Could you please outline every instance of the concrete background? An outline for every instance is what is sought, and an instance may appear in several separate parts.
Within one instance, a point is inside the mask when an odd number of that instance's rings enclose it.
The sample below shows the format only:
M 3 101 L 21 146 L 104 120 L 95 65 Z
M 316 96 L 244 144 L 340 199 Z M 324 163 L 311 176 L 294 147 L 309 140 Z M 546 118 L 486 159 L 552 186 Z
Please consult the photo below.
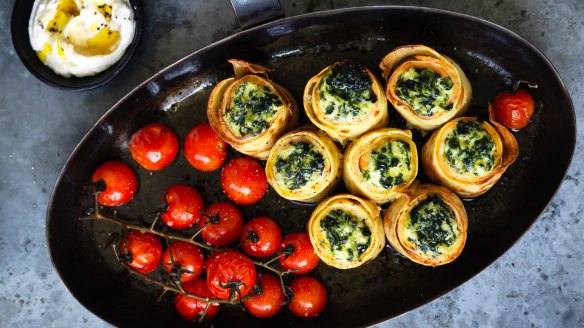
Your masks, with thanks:
M 0 287 L 0 327 L 106 327 L 110 326 L 86 310 L 67 291 L 51 265 L 45 241 L 45 214 L 50 194 L 59 172 L 74 147 L 96 120 L 120 98 L 141 82 L 165 66 L 202 47 L 239 31 L 237 20 L 227 0 L 202 1 L 198 0 L 143 0 L 146 20 L 145 33 L 135 56 L 123 73 L 107 85 L 94 91 L 79 93 L 58 91 L 39 82 L 23 66 L 14 51 L 10 37 L 10 17 L 14 0 L 0 0 Z M 584 327 L 584 191 L 583 168 L 584 70 L 582 51 L 584 47 L 584 0 L 486 0 L 482 1 L 414 0 L 377 1 L 355 0 L 318 1 L 317 11 L 330 9 L 333 1 L 335 8 L 379 4 L 416 5 L 445 9 L 480 17 L 509 28 L 534 44 L 553 62 L 572 96 L 579 126 L 575 156 L 565 181 L 547 209 L 523 238 L 507 253 L 476 277 L 441 298 L 392 320 L 382 323 L 377 327 Z M 305 12 L 308 1 L 281 0 L 288 17 Z

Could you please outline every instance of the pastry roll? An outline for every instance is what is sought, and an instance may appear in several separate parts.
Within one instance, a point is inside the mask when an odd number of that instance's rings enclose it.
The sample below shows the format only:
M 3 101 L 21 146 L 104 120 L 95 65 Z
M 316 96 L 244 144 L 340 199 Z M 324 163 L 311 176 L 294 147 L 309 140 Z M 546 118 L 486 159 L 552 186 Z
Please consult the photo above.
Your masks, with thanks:
M 287 90 L 269 79 L 266 74 L 272 71 L 264 67 L 239 60 L 232 59 L 228 61 L 233 65 L 235 77 L 226 79 L 217 84 L 210 95 L 207 110 L 209 123 L 222 139 L 238 151 L 261 160 L 266 160 L 270 150 L 275 143 L 279 136 L 296 125 L 299 113 L 298 106 L 292 95 Z
M 448 123 L 434 133 L 423 146 L 421 156 L 422 168 L 427 177 L 433 181 L 450 188 L 463 198 L 474 198 L 486 192 L 495 184 L 510 165 L 516 160 L 519 151 L 516 139 L 505 127 L 495 121 L 493 109 L 489 103 L 490 118 L 491 124 L 473 117 L 464 117 L 456 119 Z
M 307 227 L 311 242 L 317 254 L 325 264 L 341 269 L 348 269 L 357 267 L 377 257 L 385 245 L 384 235 L 379 206 L 373 203 L 352 194 L 339 194 L 323 200 L 314 210 L 308 222 Z
M 465 209 L 461 201 L 455 193 L 444 187 L 432 184 L 419 184 L 415 182 L 409 192 L 391 204 L 384 214 L 383 223 L 386 237 L 391 246 L 398 252 L 417 263 L 428 266 L 436 266 L 450 263 L 459 256 L 465 245 L 467 234 L 467 217 Z
M 411 45 L 398 48 L 386 55 L 380 64 L 384 78 L 387 82 L 386 89 L 386 97 L 404 119 L 413 126 L 421 130 L 429 131 L 438 128 L 453 118 L 461 116 L 466 112 L 470 104 L 472 96 L 471 84 L 462 70 L 454 61 L 431 48 L 421 45 Z
M 281 196 L 287 199 L 311 203 L 317 202 L 324 198 L 337 184 L 340 180 L 342 155 L 338 147 L 324 132 L 311 128 L 302 128 L 287 133 L 278 140 L 270 152 L 265 168 L 268 181 L 274 190 Z
M 353 139 L 370 130 L 376 129 L 388 125 L 389 117 L 387 109 L 387 103 L 382 86 L 375 76 L 364 66 L 356 62 L 344 61 L 339 61 L 327 67 L 308 81 L 304 91 L 303 101 L 306 113 L 311 122 L 320 129 L 324 131 L 334 140 L 339 142 L 344 146 L 348 140 Z
M 415 179 L 418 171 L 418 156 L 416 146 L 412 139 L 412 131 L 390 128 L 384 128 L 364 134 L 354 141 L 347 147 L 343 162 L 343 178 L 346 188 L 351 192 L 367 198 L 379 204 L 387 203 L 397 198 L 402 191 L 407 189 Z

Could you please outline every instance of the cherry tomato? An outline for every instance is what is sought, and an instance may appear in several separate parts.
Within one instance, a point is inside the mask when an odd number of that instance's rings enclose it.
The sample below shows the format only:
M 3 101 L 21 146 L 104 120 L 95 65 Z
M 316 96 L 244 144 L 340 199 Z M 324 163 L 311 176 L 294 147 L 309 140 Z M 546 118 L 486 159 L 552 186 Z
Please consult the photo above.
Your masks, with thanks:
M 129 260 L 129 266 L 142 273 L 149 273 L 157 269 L 162 260 L 163 248 L 162 244 L 157 236 L 150 233 L 146 233 L 134 230 L 133 230 L 128 233 L 127 237 L 120 245 L 121 254 Z
M 227 143 L 223 141 L 208 123 L 205 123 L 194 126 L 188 133 L 185 139 L 184 146 L 185 155 L 188 162 L 195 168 L 202 171 L 214 171 L 223 165 L 227 157 Z
M 186 185 L 175 185 L 167 189 L 163 200 L 166 205 L 166 210 L 161 216 L 162 221 L 168 226 L 174 229 L 183 229 L 191 227 L 198 222 L 202 215 L 202 212 L 204 208 L 204 202 L 199 192 L 195 189 Z
M 145 126 L 133 134 L 129 143 L 129 148 L 132 158 L 147 170 L 155 171 L 163 169 L 173 162 L 178 152 L 179 145 L 177 136 L 171 129 L 164 125 L 159 123 L 153 123 Z
M 312 318 L 320 314 L 325 308 L 327 301 L 327 293 L 323 284 L 316 279 L 311 277 L 301 276 L 292 281 L 290 285 L 293 295 L 293 297 L 288 307 L 291 312 L 295 315 L 304 318 Z
M 178 313 L 184 318 L 189 321 L 194 321 L 198 316 L 202 315 L 207 305 L 207 302 L 188 296 L 182 294 L 178 294 L 175 299 L 175 306 Z M 183 286 L 184 290 L 192 294 L 209 298 L 214 298 L 213 293 L 207 288 L 206 281 L 203 277 L 198 279 L 184 283 Z M 212 318 L 217 315 L 221 307 L 220 303 L 211 303 L 205 315 L 206 318 Z
M 216 297 L 227 300 L 231 297 L 238 299 L 247 295 L 253 287 L 256 281 L 256 268 L 252 261 L 247 257 L 239 252 L 230 251 L 218 252 L 210 256 L 207 262 L 207 285 Z
M 294 273 L 299 274 L 303 274 L 309 272 L 314 269 L 319 262 L 319 257 L 315 252 L 310 240 L 308 233 L 291 233 L 285 237 L 282 241 L 280 249 L 281 252 L 286 252 L 291 249 L 291 254 L 279 258 L 280 264 L 287 270 L 295 270 Z
M 94 172 L 92 178 L 92 184 L 101 181 L 105 184 L 105 190 L 99 193 L 97 199 L 99 203 L 105 206 L 118 206 L 129 202 L 133 197 L 137 189 L 137 179 L 135 174 L 129 166 L 121 162 L 115 161 L 110 161 L 99 166 Z
M 277 223 L 269 217 L 259 217 L 251 220 L 244 225 L 240 240 L 241 247 L 246 254 L 256 257 L 266 257 L 275 253 L 280 246 L 281 240 L 281 231 Z
M 244 301 L 245 308 L 253 315 L 260 318 L 267 318 L 276 315 L 281 309 L 285 301 L 285 297 L 279 278 L 269 274 L 262 274 L 258 276 L 258 281 L 252 291 L 254 295 L 251 299 Z
M 506 91 L 499 93 L 494 100 L 494 108 L 497 121 L 511 129 L 520 129 L 526 127 L 534 111 L 534 100 L 528 92 L 520 89 L 513 93 Z
M 243 223 L 243 219 L 239 210 L 232 204 L 224 202 L 220 202 L 211 205 L 206 209 L 205 214 L 199 222 L 199 226 L 202 230 L 200 234 L 205 241 L 212 245 L 219 246 L 226 246 L 236 241 L 241 234 Z
M 180 278 L 182 282 L 192 281 L 199 277 L 204 270 L 205 264 L 204 254 L 198 246 L 182 241 L 176 241 L 164 252 L 163 261 L 166 271 L 176 275 L 180 274 Z M 171 262 L 170 252 L 172 252 L 172 260 Z
M 248 157 L 241 157 L 232 160 L 222 169 L 221 182 L 223 190 L 231 200 L 238 204 L 247 205 L 255 203 L 263 197 L 267 189 L 267 179 L 263 168 L 260 163 L 253 159 Z

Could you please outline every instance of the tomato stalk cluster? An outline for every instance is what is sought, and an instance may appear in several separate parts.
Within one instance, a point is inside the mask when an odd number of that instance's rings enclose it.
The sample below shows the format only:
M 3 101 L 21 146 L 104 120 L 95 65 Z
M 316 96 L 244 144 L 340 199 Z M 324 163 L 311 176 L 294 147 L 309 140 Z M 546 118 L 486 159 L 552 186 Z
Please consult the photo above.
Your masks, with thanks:
M 141 272 L 130 266 L 131 259 L 125 259 L 124 254 L 120 254 L 120 243 L 116 241 L 110 241 L 112 249 L 120 265 L 124 267 L 128 271 L 129 275 L 135 276 L 149 283 L 162 287 L 162 292 L 156 301 L 160 302 L 167 292 L 171 292 L 200 300 L 206 303 L 206 307 L 199 318 L 200 321 L 204 319 L 205 315 L 209 308 L 213 303 L 224 304 L 240 304 L 252 297 L 252 293 L 242 297 L 237 297 L 239 290 L 239 286 L 225 286 L 232 288 L 228 299 L 206 297 L 192 293 L 184 289 L 182 280 L 180 279 L 182 271 L 188 271 L 181 268 L 175 261 L 172 251 L 170 251 L 170 264 L 173 269 L 167 274 L 171 279 L 167 282 L 153 277 L 146 273 Z M 206 250 L 212 253 L 221 249 L 196 240 L 197 236 L 209 225 L 219 223 L 213 214 L 203 214 L 210 219 L 190 237 L 184 237 L 154 229 L 159 220 L 160 215 L 157 215 L 149 227 L 140 226 L 128 223 L 116 217 L 107 216 L 101 213 L 100 206 L 96 193 L 94 209 L 92 214 L 79 218 L 84 221 L 97 221 L 108 222 L 119 226 L 126 232 L 132 230 L 155 235 L 161 237 L 165 240 L 167 248 L 170 250 L 171 241 L 180 241 L 191 244 Z M 272 272 L 278 276 L 283 291 L 287 299 L 290 299 L 289 289 L 285 286 L 284 276 L 295 272 L 297 270 L 281 270 L 271 265 L 281 258 L 289 255 L 295 251 L 292 245 L 289 245 L 265 262 L 252 260 L 253 264 L 256 266 Z M 178 272 L 174 272 L 178 268 Z

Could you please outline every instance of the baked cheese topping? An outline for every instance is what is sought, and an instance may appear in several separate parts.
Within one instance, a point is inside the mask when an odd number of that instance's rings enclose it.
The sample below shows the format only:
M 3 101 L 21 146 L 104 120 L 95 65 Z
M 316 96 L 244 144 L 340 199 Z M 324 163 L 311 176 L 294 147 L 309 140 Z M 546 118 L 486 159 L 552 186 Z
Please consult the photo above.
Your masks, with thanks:
M 412 67 L 401 74 L 396 84 L 396 95 L 410 106 L 420 116 L 432 117 L 438 113 L 452 110 L 452 104 L 448 104 L 453 92 L 453 80 L 449 77 L 442 77 L 438 74 L 430 69 Z
M 318 88 L 320 107 L 324 109 L 326 116 L 338 122 L 347 122 L 364 115 L 373 108 L 377 98 L 372 89 L 372 81 L 365 68 L 361 64 L 346 62 L 342 62 L 336 65 L 322 78 Z
M 275 163 L 275 177 L 278 183 L 289 190 L 294 190 L 313 185 L 321 179 L 324 170 L 325 164 L 323 155 L 315 149 L 312 144 L 305 142 L 297 142 L 289 145 L 279 151 L 277 159 Z
M 402 140 L 392 140 L 382 144 L 381 146 L 373 150 L 366 167 L 361 172 L 364 179 L 380 189 L 389 189 L 410 179 L 412 174 L 411 155 L 410 145 Z
M 451 208 L 445 204 L 439 195 L 435 194 L 429 196 L 414 207 L 408 215 L 406 229 L 405 233 L 408 240 L 416 245 L 419 250 L 427 255 L 438 256 L 447 253 L 449 247 L 455 243 L 459 236 L 458 226 L 455 214 Z
M 339 209 L 336 209 L 329 212 L 320 222 L 320 228 L 324 231 L 329 247 L 331 253 L 335 259 L 342 261 L 355 261 L 368 249 L 371 243 L 371 232 L 369 228 L 363 220 L 352 214 Z M 326 241 L 321 241 L 321 246 L 326 246 Z
M 472 121 L 459 121 L 454 129 L 445 137 L 444 157 L 448 165 L 455 171 L 460 174 L 471 174 L 475 176 L 484 176 L 493 170 L 495 159 L 496 148 L 492 137 L 480 122 Z
M 246 81 L 236 88 L 234 93 L 228 110 L 225 116 L 225 120 L 229 129 L 237 137 L 255 137 L 267 129 L 283 105 L 281 100 L 270 88 Z

